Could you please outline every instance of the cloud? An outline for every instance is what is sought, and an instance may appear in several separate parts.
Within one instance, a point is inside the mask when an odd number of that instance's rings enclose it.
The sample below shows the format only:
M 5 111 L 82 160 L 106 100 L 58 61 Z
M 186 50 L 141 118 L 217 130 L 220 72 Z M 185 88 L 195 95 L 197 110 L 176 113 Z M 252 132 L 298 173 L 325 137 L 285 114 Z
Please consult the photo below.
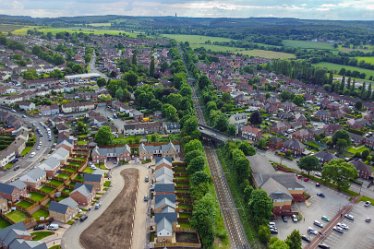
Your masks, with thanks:
M 281 1 L 277 0 L 205 0 L 207 1 L 199 0 L 5 0 L 0 2 L 0 14 L 21 15 L 30 15 L 36 17 L 80 16 L 91 15 L 107 15 L 111 14 L 116 15 L 145 16 L 161 16 L 174 15 L 175 12 L 180 16 L 203 17 L 265 17 L 269 16 L 282 17 L 289 17 L 313 19 L 370 20 L 374 20 L 374 0 L 285 0 Z

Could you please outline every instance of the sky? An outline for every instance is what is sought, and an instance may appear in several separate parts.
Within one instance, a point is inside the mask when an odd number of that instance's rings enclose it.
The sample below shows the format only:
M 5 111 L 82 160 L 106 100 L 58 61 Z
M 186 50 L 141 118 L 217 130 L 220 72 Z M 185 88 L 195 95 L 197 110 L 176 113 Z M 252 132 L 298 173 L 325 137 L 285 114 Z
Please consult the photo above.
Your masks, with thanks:
M 374 20 L 374 0 L 208 0 L 204 1 L 200 0 L 0 0 L 0 14 L 41 17 L 80 16 L 97 15 L 119 15 L 142 16 L 173 16 L 176 12 L 179 16 L 198 17 L 290 17 L 308 19 L 360 20 Z

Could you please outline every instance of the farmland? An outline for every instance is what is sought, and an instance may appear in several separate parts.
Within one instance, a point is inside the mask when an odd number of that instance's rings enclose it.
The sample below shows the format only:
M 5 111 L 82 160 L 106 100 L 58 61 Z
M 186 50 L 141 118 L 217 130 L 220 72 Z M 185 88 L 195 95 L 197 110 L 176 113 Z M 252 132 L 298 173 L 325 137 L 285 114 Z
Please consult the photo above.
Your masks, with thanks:
M 374 56 L 370 57 L 354 57 L 358 60 L 356 61 L 363 61 L 370 64 L 374 65 Z
M 197 44 L 205 44 L 205 43 L 210 41 L 211 43 L 218 42 L 228 42 L 232 41 L 231 39 L 219 37 L 202 36 L 198 35 L 190 35 L 170 34 L 164 34 L 161 36 L 168 38 L 176 40 L 178 43 L 181 42 L 186 42 L 186 41 L 190 43 L 190 45 Z
M 18 29 L 22 28 L 24 26 L 18 25 L 2 24 L 0 24 L 0 32 L 11 32 Z
M 283 40 L 283 44 L 285 47 L 289 47 L 305 49 L 313 49 L 330 50 L 334 49 L 333 45 L 329 43 L 325 42 L 315 42 L 311 41 L 293 40 Z
M 295 58 L 295 55 L 293 54 L 288 53 L 271 51 L 263 50 L 258 50 L 254 49 L 256 50 L 251 50 L 241 51 L 240 53 L 244 55 L 259 57 L 261 57 L 271 59 L 286 59 Z
M 328 70 L 332 70 L 338 72 L 341 68 L 345 68 L 347 70 L 353 71 L 357 71 L 361 73 L 365 73 L 366 75 L 366 79 L 367 79 L 371 76 L 373 76 L 374 78 L 374 70 L 363 69 L 358 67 L 349 66 L 337 64 L 323 62 L 321 63 L 314 64 L 315 66 L 325 68 Z

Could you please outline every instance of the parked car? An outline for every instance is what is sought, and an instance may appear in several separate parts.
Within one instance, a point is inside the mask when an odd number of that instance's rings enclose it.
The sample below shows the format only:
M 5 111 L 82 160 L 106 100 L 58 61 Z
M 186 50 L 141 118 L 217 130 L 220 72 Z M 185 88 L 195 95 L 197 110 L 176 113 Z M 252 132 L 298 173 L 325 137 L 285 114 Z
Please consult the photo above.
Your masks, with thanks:
M 326 222 L 329 222 L 331 220 L 326 216 L 325 215 L 321 217 L 321 221 L 322 220 Z
M 353 221 L 354 219 L 354 217 L 350 214 L 345 214 L 344 217 L 349 220 Z
M 149 177 L 147 176 L 146 175 L 144 181 L 147 182 L 149 182 Z
M 88 217 L 87 215 L 82 215 L 80 218 L 80 222 L 84 222 Z
M 365 207 L 370 207 L 371 206 L 371 202 L 370 201 L 366 201 L 364 204 Z
M 47 227 L 43 224 L 39 224 L 35 226 L 34 226 L 33 230 L 35 231 L 42 230 L 43 230 Z
M 317 220 L 316 219 L 313 223 L 314 225 L 318 227 L 323 228 L 324 226 L 322 223 Z
M 310 243 L 311 239 L 306 235 L 301 235 L 301 239 L 308 243 Z
M 31 152 L 30 155 L 31 159 L 32 158 L 36 155 L 36 152 Z
M 100 208 L 101 206 L 101 204 L 100 203 L 96 203 L 95 206 L 95 208 L 96 210 Z
M 52 224 L 48 225 L 47 229 L 49 230 L 53 230 L 54 231 L 59 229 L 59 225 L 55 223 L 50 223 Z
M 271 234 L 278 234 L 278 230 L 273 228 L 270 229 Z
M 304 178 L 304 182 L 307 182 L 311 179 L 308 178 Z
M 18 165 L 14 167 L 13 170 L 16 171 L 21 167 Z
M 322 176 L 321 172 L 315 172 L 315 174 L 314 175 L 318 177 L 322 177 Z
M 370 223 L 371 222 L 371 218 L 369 217 L 368 216 L 365 220 L 365 222 Z
M 302 175 L 297 175 L 298 180 L 299 179 L 302 179 Z
M 284 215 L 282 215 L 282 218 L 283 222 L 287 223 L 288 221 L 288 217 Z
M 319 244 L 318 247 L 324 249 L 330 249 L 330 246 L 329 246 L 325 244 Z
M 344 233 L 344 231 L 341 227 L 337 226 L 334 226 L 333 229 L 335 231 L 342 234 Z
M 144 199 L 145 202 L 149 200 L 148 196 L 146 195 L 145 194 Z
M 276 226 L 275 222 L 269 222 L 269 226 Z
M 292 221 L 296 223 L 297 221 L 298 223 L 298 219 L 296 215 L 294 215 L 296 214 L 292 215 Z
M 315 185 L 316 187 L 320 187 L 320 183 L 318 181 Z
M 310 234 L 317 235 L 318 233 L 316 230 L 311 227 L 308 227 L 308 231 L 307 229 L 308 234 Z
M 318 196 L 322 198 L 326 198 L 325 197 L 324 193 L 320 192 L 321 193 L 317 193 L 317 197 Z
M 340 227 L 345 230 L 349 230 L 349 226 L 345 225 L 347 224 L 341 223 L 337 223 L 337 226 Z

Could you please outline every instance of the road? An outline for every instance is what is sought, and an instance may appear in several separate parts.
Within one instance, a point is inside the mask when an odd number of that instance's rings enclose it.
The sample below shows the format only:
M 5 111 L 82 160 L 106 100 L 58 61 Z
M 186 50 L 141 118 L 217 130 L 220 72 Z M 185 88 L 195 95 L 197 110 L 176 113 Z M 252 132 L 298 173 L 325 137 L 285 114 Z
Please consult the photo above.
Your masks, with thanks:
M 37 133 L 37 141 L 34 146 L 34 147 L 30 152 L 36 151 L 36 155 L 32 158 L 28 155 L 22 158 L 19 158 L 19 161 L 14 165 L 18 165 L 20 168 L 19 170 L 15 171 L 11 169 L 7 171 L 0 172 L 0 182 L 8 182 L 12 179 L 20 176 L 24 174 L 35 166 L 45 158 L 45 157 L 50 151 L 53 145 L 53 141 L 48 141 L 47 130 L 40 125 L 40 121 L 45 121 L 46 119 L 41 117 L 35 118 L 30 117 L 22 118 L 22 113 L 12 113 L 15 115 L 23 119 L 27 123 L 33 124 L 42 131 L 43 137 L 40 137 Z M 41 150 L 35 150 L 40 141 L 42 142 Z M 0 107 L 1 109 L 8 110 L 7 108 Z
M 108 79 L 107 75 L 106 75 L 99 71 L 96 67 L 96 55 L 95 50 L 94 50 L 90 63 L 89 62 L 90 73 L 97 73 L 101 75 L 101 77 L 105 79 L 105 80 L 109 80 Z
M 122 190 L 125 185 L 124 180 L 120 173 L 123 170 L 129 168 L 135 168 L 139 170 L 140 176 L 144 178 L 145 175 L 149 174 L 147 167 L 130 165 L 122 165 L 111 170 L 112 181 L 112 185 L 109 190 L 105 193 L 101 199 L 102 206 L 97 210 L 92 210 L 87 213 L 88 218 L 84 223 L 77 222 L 69 228 L 67 230 L 64 234 L 61 242 L 62 248 L 67 249 L 83 249 L 80 243 L 80 237 L 81 233 L 91 225 L 96 219 L 100 217 Z M 143 195 L 149 185 L 144 184 L 141 177 L 138 184 L 142 185 L 139 188 L 139 193 L 137 197 L 137 202 L 142 207 L 137 211 L 135 211 L 135 221 L 133 229 L 133 235 L 134 233 L 132 244 L 135 245 L 131 248 L 144 248 L 146 243 L 146 212 L 142 213 L 142 211 L 147 210 L 147 203 L 144 203 L 142 193 Z M 138 207 L 139 205 L 135 205 Z

